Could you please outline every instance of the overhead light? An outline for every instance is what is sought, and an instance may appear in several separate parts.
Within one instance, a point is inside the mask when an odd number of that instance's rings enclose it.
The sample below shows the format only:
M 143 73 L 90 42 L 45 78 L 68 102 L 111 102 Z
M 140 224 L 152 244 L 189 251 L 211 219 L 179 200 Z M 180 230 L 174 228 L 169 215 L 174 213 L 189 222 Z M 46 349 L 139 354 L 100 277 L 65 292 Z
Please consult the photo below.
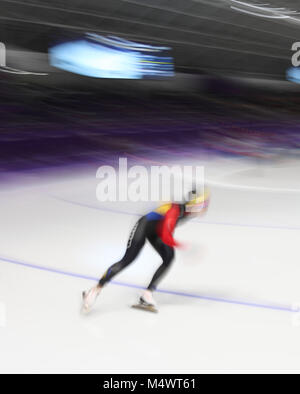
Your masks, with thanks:
M 300 20 L 296 18 L 292 17 L 300 13 L 297 11 L 293 10 L 283 7 L 273 7 L 269 4 L 264 4 L 250 3 L 242 1 L 236 0 L 229 0 L 236 5 L 231 5 L 231 9 L 243 13 L 263 18 L 272 19 L 290 19 L 300 22 Z

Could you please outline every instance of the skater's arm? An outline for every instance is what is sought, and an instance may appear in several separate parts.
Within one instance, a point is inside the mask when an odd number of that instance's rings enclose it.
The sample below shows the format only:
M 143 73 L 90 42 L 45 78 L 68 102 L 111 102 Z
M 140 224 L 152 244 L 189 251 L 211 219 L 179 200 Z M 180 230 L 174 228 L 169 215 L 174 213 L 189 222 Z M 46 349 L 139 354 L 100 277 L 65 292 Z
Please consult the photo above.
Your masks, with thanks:
M 172 247 L 179 247 L 180 245 L 173 237 L 173 233 L 175 229 L 178 218 L 180 214 L 180 211 L 179 206 L 174 204 L 171 208 L 166 214 L 162 222 L 160 236 L 163 242 L 169 246 Z

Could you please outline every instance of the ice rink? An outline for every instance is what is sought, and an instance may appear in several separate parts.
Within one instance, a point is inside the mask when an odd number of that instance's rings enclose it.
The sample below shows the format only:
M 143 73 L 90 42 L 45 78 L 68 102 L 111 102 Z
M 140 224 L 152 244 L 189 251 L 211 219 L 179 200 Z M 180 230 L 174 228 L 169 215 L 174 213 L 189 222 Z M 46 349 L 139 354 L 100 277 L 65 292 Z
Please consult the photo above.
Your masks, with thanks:
M 176 239 L 189 244 L 188 250 L 179 250 L 172 268 L 154 295 L 160 309 L 157 315 L 130 309 L 160 263 L 160 257 L 147 245 L 137 260 L 109 286 L 104 290 L 91 314 L 87 316 L 80 315 L 81 291 L 92 286 L 110 264 L 122 257 L 129 233 L 138 217 L 151 208 L 146 204 L 120 203 L 99 203 L 96 198 L 96 167 L 40 174 L 27 174 L 11 183 L 2 185 L 0 193 L 0 230 L 0 372 L 92 372 L 139 373 L 154 372 L 167 373 L 251 371 L 269 372 L 299 370 L 300 362 L 300 292 L 299 282 L 300 274 L 300 196 L 299 161 L 280 160 L 270 164 L 222 158 L 205 162 L 207 179 L 211 185 L 212 197 L 210 209 L 206 216 L 180 226 L 175 233 Z

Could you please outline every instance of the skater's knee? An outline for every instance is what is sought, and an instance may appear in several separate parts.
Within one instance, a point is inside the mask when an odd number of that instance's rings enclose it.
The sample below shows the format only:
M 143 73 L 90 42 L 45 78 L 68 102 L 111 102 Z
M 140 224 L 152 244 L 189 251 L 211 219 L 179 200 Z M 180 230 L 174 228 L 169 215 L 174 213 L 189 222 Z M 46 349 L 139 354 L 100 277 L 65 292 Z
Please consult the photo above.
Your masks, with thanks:
M 163 264 L 167 267 L 169 267 L 171 264 L 174 258 L 174 252 L 170 252 L 164 257 L 163 262 Z
M 171 263 L 173 260 L 175 255 L 174 248 L 170 248 L 168 252 L 168 259 Z
M 171 266 L 172 262 L 172 260 L 165 260 L 164 259 L 163 264 L 166 268 L 169 268 Z
M 134 259 L 129 254 L 125 254 L 125 255 L 120 261 L 116 263 L 110 268 L 111 274 L 115 275 L 116 274 L 123 270 L 125 268 L 132 263 Z

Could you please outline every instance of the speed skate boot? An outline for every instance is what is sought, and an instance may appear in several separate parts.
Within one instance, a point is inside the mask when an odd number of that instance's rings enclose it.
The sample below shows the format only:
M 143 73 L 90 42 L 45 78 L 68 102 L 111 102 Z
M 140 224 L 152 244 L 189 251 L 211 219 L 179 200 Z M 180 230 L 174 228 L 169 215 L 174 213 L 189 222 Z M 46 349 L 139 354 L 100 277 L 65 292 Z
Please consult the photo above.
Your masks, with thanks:
M 133 308 L 147 311 L 157 313 L 158 311 L 156 307 L 156 304 L 153 298 L 152 291 L 148 290 L 146 290 L 140 298 L 138 304 L 132 306 Z
M 90 312 L 90 311 L 95 303 L 98 296 L 101 290 L 101 288 L 100 286 L 96 286 L 94 287 L 93 287 L 89 290 L 82 293 L 83 302 L 82 305 L 82 312 L 86 313 Z

